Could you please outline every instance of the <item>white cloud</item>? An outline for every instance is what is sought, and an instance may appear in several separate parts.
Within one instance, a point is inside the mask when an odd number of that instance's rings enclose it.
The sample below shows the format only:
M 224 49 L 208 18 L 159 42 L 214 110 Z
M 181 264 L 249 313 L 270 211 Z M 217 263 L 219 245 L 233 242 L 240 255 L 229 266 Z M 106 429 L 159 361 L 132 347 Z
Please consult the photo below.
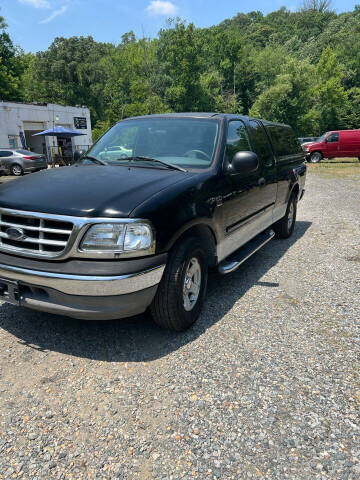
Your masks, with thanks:
M 19 3 L 27 4 L 36 8 L 50 8 L 50 4 L 48 0 L 18 0 L 21 2 Z
M 49 23 L 57 17 L 65 13 L 66 12 L 68 7 L 64 5 L 65 6 L 63 6 L 57 10 L 54 11 L 50 16 L 43 20 L 38 23 L 42 24 Z
M 152 15 L 175 15 L 178 10 L 177 6 L 172 3 L 171 1 L 155 0 L 151 0 L 150 3 L 146 9 L 147 12 Z

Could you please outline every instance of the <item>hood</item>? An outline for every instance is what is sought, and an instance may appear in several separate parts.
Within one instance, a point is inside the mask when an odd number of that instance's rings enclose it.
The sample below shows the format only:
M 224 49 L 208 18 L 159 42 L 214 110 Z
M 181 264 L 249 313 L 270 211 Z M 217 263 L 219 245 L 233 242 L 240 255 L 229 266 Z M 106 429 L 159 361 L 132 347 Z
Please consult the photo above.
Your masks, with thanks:
M 28 175 L 1 185 L 0 190 L 0 207 L 29 211 L 67 215 L 93 217 L 127 217 L 138 205 L 158 192 L 193 175 L 193 173 L 167 169 L 117 166 L 84 165 L 52 169 Z
M 304 145 L 308 147 L 310 147 L 314 145 L 321 145 L 324 143 L 322 142 L 316 141 L 313 141 L 309 142 L 305 142 L 307 143 L 301 145 Z
M 305 150 L 303 149 L 308 149 L 314 145 L 317 145 L 318 143 L 317 141 L 314 141 L 310 142 L 306 142 L 302 144 L 301 145 L 302 149 Z

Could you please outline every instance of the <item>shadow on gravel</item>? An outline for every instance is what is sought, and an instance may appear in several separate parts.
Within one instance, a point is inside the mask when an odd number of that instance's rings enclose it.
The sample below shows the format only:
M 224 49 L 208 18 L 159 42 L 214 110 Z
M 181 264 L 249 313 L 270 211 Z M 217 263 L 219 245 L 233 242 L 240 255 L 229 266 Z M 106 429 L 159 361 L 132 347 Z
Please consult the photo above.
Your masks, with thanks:
M 293 236 L 286 240 L 273 240 L 253 256 L 234 273 L 226 276 L 211 274 L 209 280 L 208 296 L 203 312 L 194 327 L 184 333 L 174 333 L 158 328 L 147 314 L 123 320 L 99 322 L 81 321 L 34 311 L 5 304 L 0 307 L 0 327 L 17 337 L 19 342 L 31 348 L 44 351 L 54 351 L 79 357 L 111 362 L 145 362 L 162 357 L 193 341 L 214 324 L 219 321 L 252 286 L 257 284 L 270 288 L 277 287 L 277 283 L 260 281 L 264 274 L 276 264 L 292 245 L 304 235 L 312 222 L 298 221 Z

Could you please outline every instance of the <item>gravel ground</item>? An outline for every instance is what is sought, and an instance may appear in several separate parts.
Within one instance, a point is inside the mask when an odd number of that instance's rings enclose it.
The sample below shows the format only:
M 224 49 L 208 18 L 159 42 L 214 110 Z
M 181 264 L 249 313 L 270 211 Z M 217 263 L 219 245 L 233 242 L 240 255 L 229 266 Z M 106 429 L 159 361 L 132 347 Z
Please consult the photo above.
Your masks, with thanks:
M 359 291 L 360 249 L 360 182 L 341 179 L 327 179 L 312 175 L 308 178 L 306 195 L 299 207 L 297 228 L 293 238 L 283 241 L 274 240 L 231 276 L 211 276 L 207 303 L 198 324 L 185 334 L 173 334 L 156 328 L 146 315 L 120 322 L 82 322 L 2 305 L 0 309 L 0 432 L 0 478 L 47 479 L 120 479 L 124 480 L 233 479 L 360 479 L 360 405 L 358 324 L 360 315 Z

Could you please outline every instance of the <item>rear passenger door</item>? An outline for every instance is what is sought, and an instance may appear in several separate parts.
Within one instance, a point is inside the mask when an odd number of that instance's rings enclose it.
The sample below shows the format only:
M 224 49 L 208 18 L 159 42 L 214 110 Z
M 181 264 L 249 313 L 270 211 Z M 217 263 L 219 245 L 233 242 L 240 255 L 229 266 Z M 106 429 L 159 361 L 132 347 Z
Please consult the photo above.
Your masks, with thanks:
M 249 123 L 250 133 L 253 149 L 257 155 L 259 160 L 259 190 L 258 195 L 261 200 L 262 208 L 269 209 L 273 207 L 276 201 L 277 189 L 277 180 L 275 159 L 271 145 L 267 134 L 261 122 L 256 120 L 250 120 Z
M 285 215 L 290 193 L 291 184 L 294 180 L 293 169 L 300 165 L 304 158 L 304 154 L 297 138 L 291 127 L 285 126 L 266 124 L 266 129 L 269 133 L 274 150 L 276 162 L 277 188 L 277 192 L 275 206 L 273 213 L 273 217 L 274 223 Z

